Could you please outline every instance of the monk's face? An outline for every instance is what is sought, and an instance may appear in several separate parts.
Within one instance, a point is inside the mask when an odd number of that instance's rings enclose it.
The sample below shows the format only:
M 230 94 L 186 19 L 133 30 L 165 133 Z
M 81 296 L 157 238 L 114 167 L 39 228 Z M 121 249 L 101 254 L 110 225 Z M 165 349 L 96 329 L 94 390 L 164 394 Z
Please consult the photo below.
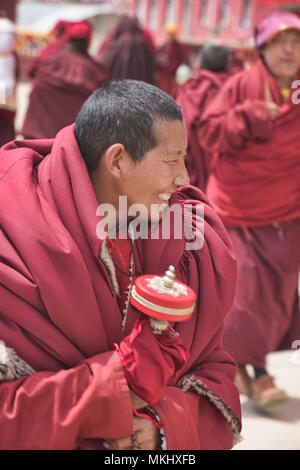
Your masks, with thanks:
M 263 56 L 271 72 L 279 79 L 294 79 L 300 66 L 300 32 L 289 30 L 291 31 L 285 31 L 276 36 L 263 50 Z
M 157 146 L 146 153 L 140 161 L 136 163 L 131 160 L 128 169 L 122 178 L 121 185 L 121 194 L 127 195 L 128 207 L 134 204 L 142 204 L 146 210 L 140 217 L 155 220 L 160 219 L 162 215 L 152 211 L 152 217 L 150 217 L 151 211 L 151 205 L 163 205 L 166 207 L 170 198 L 177 188 L 189 184 L 189 177 L 186 169 L 184 160 L 187 148 L 187 140 L 184 122 L 177 120 L 166 122 L 157 122 L 155 125 L 155 131 Z

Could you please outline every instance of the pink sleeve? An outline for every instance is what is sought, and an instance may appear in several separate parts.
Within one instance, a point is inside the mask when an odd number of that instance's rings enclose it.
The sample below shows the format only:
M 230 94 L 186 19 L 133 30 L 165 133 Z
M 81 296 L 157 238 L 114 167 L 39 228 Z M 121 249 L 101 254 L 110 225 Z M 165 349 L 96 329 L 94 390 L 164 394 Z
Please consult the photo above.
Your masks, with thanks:
M 38 372 L 33 375 L 6 382 L 0 384 L 0 400 L 1 404 L 0 423 L 0 449 L 18 450 L 57 449 L 69 450 L 77 447 L 79 440 L 86 438 L 119 438 L 133 433 L 133 424 L 132 411 L 129 390 L 123 372 L 122 365 L 116 352 L 105 352 L 84 361 L 74 368 L 57 372 Z
M 248 98 L 243 100 L 238 100 L 238 91 L 231 87 L 229 83 L 224 85 L 213 101 L 209 105 L 202 118 L 198 128 L 198 138 L 202 146 L 213 152 L 227 152 L 244 147 L 248 141 L 257 139 L 264 140 L 268 140 L 271 135 L 273 127 L 273 123 L 268 109 L 265 102 L 261 100 Z

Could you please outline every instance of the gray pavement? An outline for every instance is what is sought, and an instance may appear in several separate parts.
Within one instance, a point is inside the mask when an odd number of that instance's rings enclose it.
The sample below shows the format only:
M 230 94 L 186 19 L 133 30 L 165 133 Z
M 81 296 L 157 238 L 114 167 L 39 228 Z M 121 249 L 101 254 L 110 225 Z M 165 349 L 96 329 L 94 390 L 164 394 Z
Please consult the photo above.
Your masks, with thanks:
M 268 372 L 276 378 L 276 384 L 282 388 L 288 393 L 289 397 L 287 401 L 283 403 L 271 406 L 267 409 L 263 411 L 256 409 L 251 401 L 247 397 L 241 396 L 242 408 L 242 422 L 243 426 L 242 433 L 243 441 L 236 446 L 233 450 L 300 450 L 300 350 L 296 351 L 291 350 L 269 354 L 267 360 L 267 366 Z

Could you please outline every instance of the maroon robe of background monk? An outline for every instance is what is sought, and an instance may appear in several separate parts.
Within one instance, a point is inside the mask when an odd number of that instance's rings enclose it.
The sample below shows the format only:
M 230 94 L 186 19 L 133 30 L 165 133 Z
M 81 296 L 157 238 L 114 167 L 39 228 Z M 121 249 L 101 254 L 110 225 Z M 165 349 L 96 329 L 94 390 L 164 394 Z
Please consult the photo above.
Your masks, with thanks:
M 112 39 L 105 47 L 98 56 L 97 60 L 108 70 L 111 75 L 112 79 L 128 79 L 141 80 L 153 84 L 154 82 L 154 64 L 153 45 L 150 46 L 149 38 L 146 38 L 136 18 L 132 18 L 126 16 L 122 17 L 117 26 Z
M 293 102 L 293 90 L 291 86 L 297 76 L 300 59 L 300 18 L 287 13 L 274 13 L 263 21 L 256 30 L 256 44 L 261 57 L 250 71 L 240 73 L 228 80 L 204 115 L 200 131 L 201 142 L 210 150 L 218 153 L 207 187 L 207 195 L 226 225 L 237 254 L 239 270 L 237 294 L 232 308 L 225 323 L 224 345 L 240 365 L 237 379 L 240 384 L 240 390 L 247 394 L 259 405 L 266 405 L 286 398 L 284 391 L 277 388 L 266 370 L 266 355 L 270 352 L 292 347 L 293 341 L 300 339 L 300 322 L 298 289 L 298 278 L 300 255 L 300 155 L 299 137 L 300 106 Z M 247 364 L 255 367 L 255 382 L 250 379 L 245 368 Z
M 160 89 L 172 96 L 175 96 L 177 87 L 176 80 L 176 70 L 180 65 L 189 63 L 189 50 L 185 45 L 179 42 L 177 38 L 179 31 L 178 25 L 166 25 L 167 41 L 157 49 L 156 56 L 156 62 L 155 83 Z
M 189 180 L 184 163 L 187 141 L 180 108 L 170 97 L 151 85 L 138 81 L 123 80 L 106 84 L 92 95 L 83 106 L 74 125 L 64 128 L 54 140 L 16 141 L 5 146 L 0 153 L 1 206 L 0 257 L 0 443 L 1 449 L 157 449 L 161 447 L 158 421 L 168 449 L 230 449 L 238 439 L 241 426 L 239 394 L 234 382 L 236 368 L 232 358 L 221 348 L 224 317 L 232 302 L 236 284 L 236 261 L 224 226 L 202 193 L 188 184 Z M 173 264 L 178 278 L 196 291 L 197 299 L 194 313 L 188 321 L 173 325 L 189 355 L 188 361 L 182 370 L 170 379 L 151 408 L 129 389 L 117 348 L 130 333 L 141 313 L 128 302 L 134 280 L 138 274 L 162 274 Z M 185 234 L 173 236 L 175 226 L 171 217 L 170 237 L 152 237 L 120 240 L 119 250 L 110 250 L 104 233 L 99 208 L 115 208 L 119 223 L 127 221 L 127 214 L 121 211 L 118 203 L 119 195 L 127 198 L 128 209 L 137 203 L 146 210 L 144 221 L 149 228 L 152 204 L 178 204 L 180 225 L 189 221 L 198 245 L 188 246 Z M 164 367 L 155 352 L 152 363 L 157 381 Z M 147 338 L 147 349 L 158 350 L 155 334 Z M 141 372 L 151 391 L 151 376 L 141 361 Z M 153 418 L 134 417 L 133 407 Z M 205 219 L 195 210 L 204 204 Z M 158 214 L 154 222 L 163 223 L 164 215 Z
M 50 40 L 46 47 L 44 47 L 41 51 L 31 62 L 28 68 L 27 73 L 31 78 L 35 76 L 36 71 L 40 65 L 40 61 L 52 57 L 57 56 L 65 46 L 67 43 L 69 38 L 68 33 L 68 29 L 74 22 L 59 20 L 50 32 Z
M 91 26 L 86 22 L 69 25 L 64 35 L 56 41 L 63 41 L 58 46 L 65 45 L 58 55 L 56 48 L 50 50 L 39 57 L 34 63 L 30 70 L 33 77 L 33 88 L 29 98 L 29 103 L 21 133 L 26 138 L 53 138 L 61 128 L 71 124 L 75 119 L 82 105 L 91 93 L 109 79 L 109 74 L 104 67 L 96 63 L 88 53 L 87 50 L 91 34 Z
M 183 85 L 179 87 L 176 93 L 176 101 L 181 107 L 187 131 L 189 146 L 186 162 L 191 184 L 205 192 L 208 177 L 210 172 L 212 153 L 202 147 L 200 139 L 198 135 L 198 127 L 204 112 L 223 84 L 230 77 L 229 64 L 230 50 L 224 46 L 214 45 L 209 45 L 203 48 L 200 59 L 201 61 L 201 69 L 189 80 Z

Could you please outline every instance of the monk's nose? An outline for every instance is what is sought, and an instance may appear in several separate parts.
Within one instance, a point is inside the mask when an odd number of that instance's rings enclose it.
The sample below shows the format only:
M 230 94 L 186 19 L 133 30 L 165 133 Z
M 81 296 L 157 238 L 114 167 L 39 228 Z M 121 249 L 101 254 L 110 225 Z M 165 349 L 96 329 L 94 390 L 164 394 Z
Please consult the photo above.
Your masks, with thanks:
M 190 184 L 190 178 L 189 176 L 186 168 L 184 164 L 184 167 L 180 173 L 181 174 L 178 174 L 175 180 L 175 184 L 178 186 L 186 186 Z

